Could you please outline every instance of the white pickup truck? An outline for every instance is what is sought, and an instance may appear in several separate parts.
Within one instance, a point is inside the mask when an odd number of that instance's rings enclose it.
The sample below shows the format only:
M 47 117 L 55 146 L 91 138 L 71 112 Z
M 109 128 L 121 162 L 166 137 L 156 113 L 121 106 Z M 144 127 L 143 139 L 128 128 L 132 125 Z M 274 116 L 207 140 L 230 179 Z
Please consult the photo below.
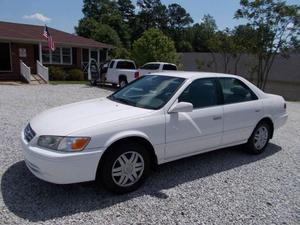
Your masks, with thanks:
M 113 59 L 109 64 L 106 75 L 106 82 L 111 83 L 114 85 L 118 85 L 121 87 L 125 86 L 128 83 L 138 78 L 139 78 L 139 71 L 137 70 L 135 62 L 131 60 L 121 59 Z

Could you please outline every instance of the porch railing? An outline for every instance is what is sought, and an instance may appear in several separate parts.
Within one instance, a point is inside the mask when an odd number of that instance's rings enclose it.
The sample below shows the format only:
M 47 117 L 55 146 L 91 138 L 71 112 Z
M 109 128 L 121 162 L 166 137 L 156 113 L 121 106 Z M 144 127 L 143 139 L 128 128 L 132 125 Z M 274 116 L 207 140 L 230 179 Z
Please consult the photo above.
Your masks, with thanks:
M 30 83 L 31 77 L 31 71 L 30 67 L 28 67 L 21 59 L 20 62 L 20 71 L 21 75 L 25 78 L 28 83 Z
M 37 62 L 37 73 L 42 79 L 48 83 L 49 79 L 49 72 L 48 68 L 43 65 L 38 59 Z

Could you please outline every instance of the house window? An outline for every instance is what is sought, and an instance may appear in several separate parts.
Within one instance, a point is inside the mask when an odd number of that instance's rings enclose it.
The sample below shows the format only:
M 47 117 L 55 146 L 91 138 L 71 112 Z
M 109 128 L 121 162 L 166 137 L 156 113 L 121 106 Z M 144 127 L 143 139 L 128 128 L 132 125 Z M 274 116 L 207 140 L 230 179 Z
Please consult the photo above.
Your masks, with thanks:
M 54 50 L 56 51 L 51 52 L 52 65 L 53 64 L 61 64 L 61 48 L 58 48 L 58 47 Z
M 42 47 L 42 57 L 43 63 L 48 64 L 72 64 L 72 49 L 67 47 L 56 47 L 55 51 L 51 51 L 50 53 L 48 47 Z
M 63 64 L 71 64 L 71 48 L 62 48 L 62 60 Z
M 42 49 L 42 59 L 43 63 L 49 64 L 50 62 L 50 57 L 49 48 L 45 46 L 43 46 Z

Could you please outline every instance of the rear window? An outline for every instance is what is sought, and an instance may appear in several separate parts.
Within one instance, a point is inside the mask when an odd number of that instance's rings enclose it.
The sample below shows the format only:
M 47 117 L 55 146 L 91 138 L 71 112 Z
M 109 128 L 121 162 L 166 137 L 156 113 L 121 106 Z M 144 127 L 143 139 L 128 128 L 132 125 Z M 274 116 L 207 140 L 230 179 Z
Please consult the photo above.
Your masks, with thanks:
M 177 67 L 174 65 L 170 64 L 166 64 L 164 65 L 163 66 L 163 70 L 177 70 Z
M 118 61 L 116 67 L 118 69 L 136 69 L 135 64 L 133 62 L 125 61 Z
M 141 69 L 148 70 L 158 70 L 160 65 L 158 64 L 146 64 L 142 66 Z

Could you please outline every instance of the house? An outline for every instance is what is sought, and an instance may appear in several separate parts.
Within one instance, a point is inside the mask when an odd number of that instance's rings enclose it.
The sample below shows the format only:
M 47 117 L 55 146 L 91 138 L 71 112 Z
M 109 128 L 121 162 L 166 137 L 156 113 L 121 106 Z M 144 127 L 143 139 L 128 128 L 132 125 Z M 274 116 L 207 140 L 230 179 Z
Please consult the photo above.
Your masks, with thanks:
M 108 50 L 112 48 L 112 46 L 86 38 L 48 27 L 48 30 L 52 37 L 55 44 L 55 51 L 49 51 L 48 44 L 46 38 L 43 36 L 44 26 L 42 26 L 4 22 L 0 21 L 0 80 L 26 80 L 29 82 L 37 77 L 40 77 L 47 82 L 48 76 L 48 67 L 51 65 L 59 66 L 65 68 L 81 68 L 86 74 L 88 62 L 93 58 L 99 63 L 106 60 Z M 31 75 L 35 73 L 35 77 Z

